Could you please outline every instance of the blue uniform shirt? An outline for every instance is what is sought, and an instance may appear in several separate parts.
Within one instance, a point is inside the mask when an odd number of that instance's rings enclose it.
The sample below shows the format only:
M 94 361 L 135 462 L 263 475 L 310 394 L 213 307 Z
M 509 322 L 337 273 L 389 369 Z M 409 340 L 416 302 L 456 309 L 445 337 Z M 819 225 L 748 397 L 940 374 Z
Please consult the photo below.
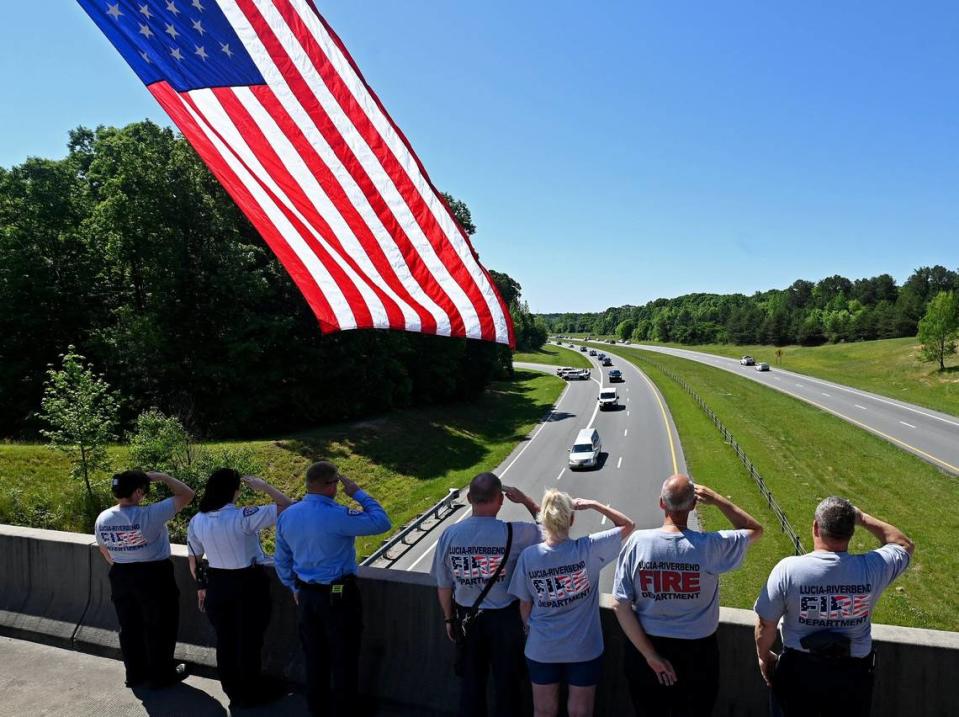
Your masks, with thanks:
M 329 584 L 342 576 L 355 573 L 356 565 L 354 542 L 356 536 L 383 534 L 392 525 L 384 509 L 363 490 L 358 490 L 352 498 L 362 506 L 363 510 L 349 509 L 329 497 L 308 492 L 302 500 L 289 507 L 278 517 L 276 535 L 275 568 L 282 583 L 292 590 L 296 590 L 296 579 L 309 583 Z

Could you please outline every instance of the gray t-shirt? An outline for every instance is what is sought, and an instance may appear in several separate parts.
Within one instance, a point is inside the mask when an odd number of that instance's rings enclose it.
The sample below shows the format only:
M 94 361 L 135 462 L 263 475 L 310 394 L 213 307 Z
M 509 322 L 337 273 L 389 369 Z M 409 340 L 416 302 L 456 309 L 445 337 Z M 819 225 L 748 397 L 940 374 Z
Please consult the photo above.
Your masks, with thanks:
M 749 544 L 749 530 L 726 530 L 715 532 L 701 532 L 686 530 L 679 533 L 654 529 L 633 532 L 619 557 L 612 592 L 616 600 L 632 602 L 643 629 L 650 635 L 683 639 L 700 639 L 713 634 L 719 626 L 719 574 L 735 569 L 741 565 Z
M 871 616 L 876 602 L 884 589 L 909 566 L 910 555 L 903 547 L 890 544 L 864 554 L 855 555 L 844 552 L 817 551 L 804 555 L 785 558 L 774 567 L 754 606 L 756 613 L 765 620 L 772 622 L 782 618 L 782 637 L 784 647 L 802 651 L 801 638 L 813 633 L 828 630 L 846 635 L 851 639 L 851 656 L 864 657 L 871 653 Z
M 454 602 L 465 607 L 472 607 L 488 581 L 502 561 L 507 539 L 506 523 L 494 517 L 472 517 L 446 528 L 438 541 L 431 572 L 438 587 L 454 589 Z M 481 604 L 480 609 L 498 609 L 506 607 L 514 601 L 507 591 L 513 571 L 521 553 L 528 547 L 542 541 L 539 525 L 527 522 L 513 522 L 513 538 L 509 557 L 495 584 Z
M 547 663 L 567 663 L 593 660 L 602 654 L 604 646 L 599 614 L 599 578 L 602 568 L 616 558 L 621 546 L 621 529 L 615 528 L 574 540 L 570 539 L 554 547 L 541 543 L 528 548 L 521 555 L 508 591 L 523 601 L 532 603 L 525 654 L 529 659 Z
M 155 561 L 169 558 L 171 553 L 169 537 L 166 523 L 174 517 L 176 513 L 174 498 L 172 497 L 147 506 L 113 506 L 101 512 L 96 521 L 95 532 L 97 543 L 107 549 L 115 563 L 129 563 Z

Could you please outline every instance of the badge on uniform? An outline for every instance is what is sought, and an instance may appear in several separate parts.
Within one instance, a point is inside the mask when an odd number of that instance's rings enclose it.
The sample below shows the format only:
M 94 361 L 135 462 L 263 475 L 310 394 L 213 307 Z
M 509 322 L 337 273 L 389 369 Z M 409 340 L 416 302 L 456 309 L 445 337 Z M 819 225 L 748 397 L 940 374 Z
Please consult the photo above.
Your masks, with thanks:
M 355 509 L 350 508 L 349 510 L 348 508 L 348 513 L 350 516 L 354 516 L 361 515 L 363 511 Z
M 247 507 L 243 509 L 243 516 L 248 517 L 258 512 L 259 507 Z

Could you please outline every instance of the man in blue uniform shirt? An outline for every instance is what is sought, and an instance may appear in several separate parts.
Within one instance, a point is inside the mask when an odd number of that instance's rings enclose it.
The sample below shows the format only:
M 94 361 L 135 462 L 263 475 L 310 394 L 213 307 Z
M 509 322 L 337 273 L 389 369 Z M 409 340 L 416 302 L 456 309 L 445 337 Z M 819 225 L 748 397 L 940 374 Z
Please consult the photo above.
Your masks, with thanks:
M 360 595 L 355 579 L 356 561 L 354 542 L 357 536 L 374 535 L 388 531 L 392 524 L 383 508 L 354 482 L 340 474 L 332 463 L 321 461 L 310 466 L 306 474 L 306 496 L 288 509 L 277 519 L 275 565 L 280 582 L 292 590 L 298 607 L 299 632 L 306 660 L 308 706 L 314 715 L 345 715 L 354 713 L 358 688 L 358 665 L 362 618 Z M 361 510 L 349 509 L 335 501 L 338 486 L 342 482 L 345 494 L 360 504 Z

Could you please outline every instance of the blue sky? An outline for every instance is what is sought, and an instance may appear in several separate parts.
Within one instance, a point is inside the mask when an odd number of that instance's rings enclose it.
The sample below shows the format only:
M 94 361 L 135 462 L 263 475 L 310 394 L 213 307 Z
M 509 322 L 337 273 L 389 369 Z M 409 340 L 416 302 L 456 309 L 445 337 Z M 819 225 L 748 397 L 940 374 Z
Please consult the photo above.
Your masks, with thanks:
M 320 0 L 316 1 L 425 163 L 436 185 L 468 202 L 480 231 L 473 240 L 485 265 L 517 277 L 533 311 L 593 310 L 696 291 L 749 292 L 836 273 L 857 277 L 887 272 L 902 280 L 918 265 L 959 263 L 959 3 L 931 1 L 911 6 L 885 1 L 809 2 L 625 2 L 394 0 Z M 161 110 L 80 8 L 69 0 L 6 3 L 0 28 L 0 71 L 5 80 L 5 100 L 0 106 L 0 166 L 11 166 L 31 155 L 62 156 L 68 130 L 76 125 L 121 124 L 145 118 L 167 123 Z

